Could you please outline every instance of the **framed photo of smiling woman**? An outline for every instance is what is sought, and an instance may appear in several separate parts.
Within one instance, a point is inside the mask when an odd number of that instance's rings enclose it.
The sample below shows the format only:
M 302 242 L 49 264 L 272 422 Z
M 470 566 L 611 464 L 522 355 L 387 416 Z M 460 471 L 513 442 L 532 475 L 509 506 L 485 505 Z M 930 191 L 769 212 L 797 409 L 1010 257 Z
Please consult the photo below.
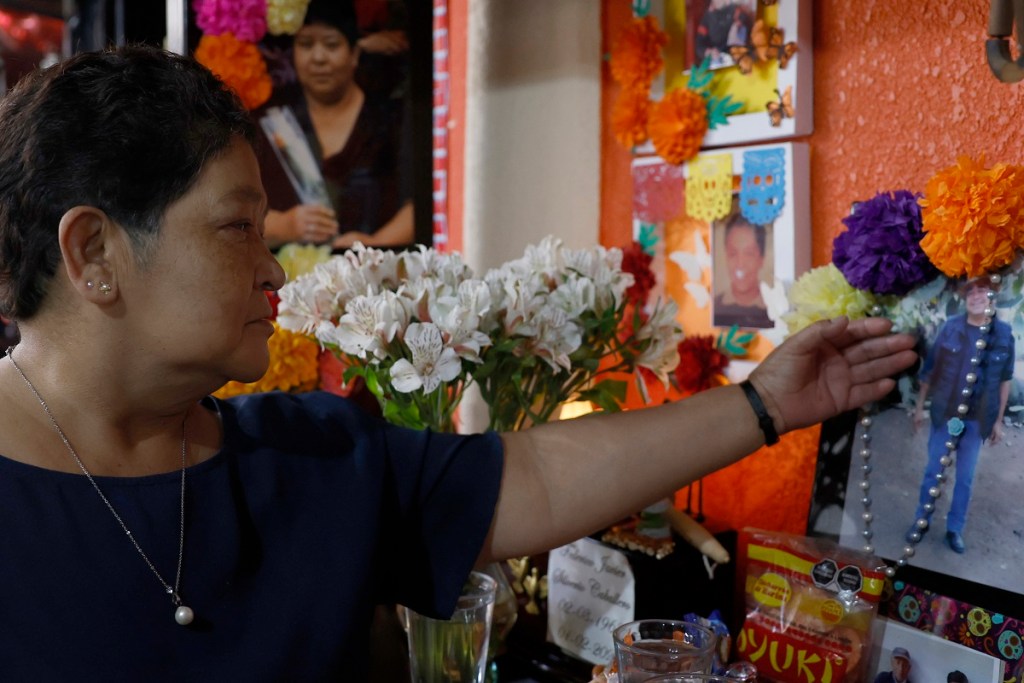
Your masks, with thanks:
M 774 287 L 774 223 L 756 224 L 740 213 L 738 196 L 733 199 L 733 209 L 727 217 L 713 222 L 712 228 L 713 248 L 713 282 L 712 321 L 714 326 L 764 329 L 774 327 L 762 294 L 762 283 L 769 288 Z

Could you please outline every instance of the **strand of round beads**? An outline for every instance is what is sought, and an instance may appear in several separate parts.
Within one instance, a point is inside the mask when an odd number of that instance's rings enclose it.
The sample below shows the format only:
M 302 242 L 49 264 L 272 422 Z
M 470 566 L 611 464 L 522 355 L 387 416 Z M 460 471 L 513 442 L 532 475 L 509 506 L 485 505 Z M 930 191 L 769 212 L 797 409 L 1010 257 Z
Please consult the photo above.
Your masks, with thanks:
M 960 402 L 957 407 L 957 417 L 948 424 L 948 438 L 944 444 L 946 451 L 939 461 L 940 469 L 935 476 L 935 481 L 928 491 L 930 501 L 921 506 L 926 514 L 914 520 L 913 531 L 909 532 L 900 557 L 893 566 L 886 566 L 886 575 L 892 579 L 898 568 L 906 566 L 915 554 L 917 545 L 922 540 L 924 532 L 929 528 L 931 515 L 935 510 L 935 502 L 941 495 L 947 478 L 946 471 L 953 462 L 963 428 L 962 420 L 970 411 L 970 402 L 978 377 L 976 370 L 981 364 L 991 330 L 995 311 L 994 307 L 995 291 L 989 290 L 987 294 L 989 302 L 984 311 L 984 319 L 979 329 L 982 335 L 975 343 L 974 353 L 969 361 L 972 371 L 965 376 L 965 384 L 960 393 Z M 871 525 L 873 521 L 870 475 L 872 471 L 871 429 L 875 407 L 871 405 L 863 410 L 860 419 L 861 430 L 859 453 L 862 463 L 860 467 L 862 477 L 859 486 L 863 508 L 861 516 L 862 528 L 861 535 L 864 540 L 863 550 L 873 554 L 875 550 L 872 542 L 874 535 Z M 994 286 L 1001 282 L 1000 274 L 992 274 L 988 277 Z

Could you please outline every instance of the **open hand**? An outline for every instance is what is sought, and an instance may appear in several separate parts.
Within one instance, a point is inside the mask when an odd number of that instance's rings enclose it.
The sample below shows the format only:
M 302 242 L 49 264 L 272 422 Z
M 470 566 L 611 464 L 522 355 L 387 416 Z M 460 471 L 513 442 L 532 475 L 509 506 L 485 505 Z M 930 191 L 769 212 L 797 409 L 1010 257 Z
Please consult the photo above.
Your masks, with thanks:
M 289 232 L 287 241 L 293 241 L 320 244 L 330 240 L 338 233 L 339 225 L 332 209 L 318 204 L 300 204 L 293 207 L 286 212 L 286 221 Z
M 916 340 L 912 335 L 890 333 L 892 322 L 883 318 L 866 318 L 853 321 L 841 317 L 828 321 L 820 321 L 795 334 L 772 352 L 750 376 L 750 381 L 760 393 L 779 433 L 815 424 L 843 412 L 882 398 L 894 388 L 895 380 L 891 377 L 915 362 L 917 355 L 913 350 Z

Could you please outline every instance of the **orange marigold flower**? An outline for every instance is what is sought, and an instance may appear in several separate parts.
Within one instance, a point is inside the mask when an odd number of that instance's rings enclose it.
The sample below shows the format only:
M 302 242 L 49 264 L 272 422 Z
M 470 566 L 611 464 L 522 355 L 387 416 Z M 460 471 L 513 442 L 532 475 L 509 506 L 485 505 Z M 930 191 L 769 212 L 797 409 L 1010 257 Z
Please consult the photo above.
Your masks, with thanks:
M 612 130 L 616 140 L 623 146 L 629 149 L 648 140 L 647 126 L 650 108 L 649 95 L 647 89 L 631 88 L 622 91 L 617 98 L 611 114 L 611 122 Z
M 620 32 L 614 46 L 609 60 L 612 77 L 626 88 L 640 87 L 646 89 L 665 65 L 660 51 L 668 42 L 668 35 L 660 29 L 657 19 L 653 16 L 649 15 L 642 18 L 634 17 Z
M 1024 168 L 1001 163 L 985 169 L 984 158 L 977 161 L 961 156 L 955 165 L 939 172 L 928 181 L 923 198 L 919 200 L 921 206 L 924 236 L 921 242 L 922 249 L 935 266 L 949 277 L 975 277 L 1010 264 L 1017 249 L 1024 246 Z
M 274 322 L 275 331 L 268 344 L 270 363 L 267 371 L 263 377 L 255 382 L 247 383 L 231 381 L 213 394 L 219 398 L 226 398 L 237 395 L 267 392 L 276 390 L 296 392 L 312 390 L 317 387 L 319 376 L 319 345 L 304 335 L 286 330 Z
M 271 94 L 272 84 L 265 62 L 259 50 L 255 44 L 238 40 L 232 33 L 225 33 L 217 36 L 205 35 L 201 37 L 195 52 L 195 59 L 205 66 L 230 88 L 235 91 L 246 108 L 255 109 L 268 100 Z
M 678 165 L 694 157 L 700 149 L 701 143 L 708 129 L 707 105 L 705 99 L 698 93 L 686 88 L 679 88 L 669 93 L 660 101 L 654 104 L 649 116 L 648 132 L 657 154 L 671 164 Z

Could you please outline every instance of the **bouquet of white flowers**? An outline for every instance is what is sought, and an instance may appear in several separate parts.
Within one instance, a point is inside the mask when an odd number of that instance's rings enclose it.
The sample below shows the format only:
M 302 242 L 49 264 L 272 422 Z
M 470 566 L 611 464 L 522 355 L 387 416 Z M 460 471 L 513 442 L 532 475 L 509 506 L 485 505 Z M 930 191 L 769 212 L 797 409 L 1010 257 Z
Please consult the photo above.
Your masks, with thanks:
M 476 382 L 489 409 L 490 429 L 512 430 L 548 420 L 561 403 L 585 398 L 606 411 L 618 410 L 625 395 L 625 380 L 607 375 L 648 368 L 664 381 L 678 362 L 677 346 L 681 336 L 674 303 L 656 304 L 648 311 L 631 306 L 624 295 L 634 278 L 621 269 L 622 251 L 600 247 L 576 250 L 563 247 L 559 239 L 550 237 L 527 249 L 523 257 L 475 278 L 458 254 L 445 254 L 423 247 L 398 254 L 360 246 L 319 266 L 282 288 L 278 319 L 283 328 L 312 335 L 347 364 L 346 381 L 359 375 L 381 404 L 386 420 L 406 426 L 452 432 L 455 411 L 470 383 Z

